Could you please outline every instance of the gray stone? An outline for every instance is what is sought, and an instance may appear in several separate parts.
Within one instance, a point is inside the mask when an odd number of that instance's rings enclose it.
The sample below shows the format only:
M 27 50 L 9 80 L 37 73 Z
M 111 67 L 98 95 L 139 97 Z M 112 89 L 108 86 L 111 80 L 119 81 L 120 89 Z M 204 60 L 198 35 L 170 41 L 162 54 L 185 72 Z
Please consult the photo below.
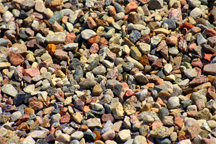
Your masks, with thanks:
M 18 93 L 16 89 L 10 84 L 5 84 L 7 85 L 3 85 L 1 89 L 2 92 L 10 96 L 15 97 Z

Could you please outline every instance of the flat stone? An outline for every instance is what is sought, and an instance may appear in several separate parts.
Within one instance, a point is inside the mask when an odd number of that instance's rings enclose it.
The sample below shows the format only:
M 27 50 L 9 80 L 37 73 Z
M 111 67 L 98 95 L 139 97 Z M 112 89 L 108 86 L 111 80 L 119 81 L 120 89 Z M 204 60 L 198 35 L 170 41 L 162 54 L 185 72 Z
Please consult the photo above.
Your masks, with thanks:
M 3 85 L 1 89 L 2 92 L 10 96 L 15 97 L 18 93 L 16 89 L 10 84 L 5 84 L 7 85 Z

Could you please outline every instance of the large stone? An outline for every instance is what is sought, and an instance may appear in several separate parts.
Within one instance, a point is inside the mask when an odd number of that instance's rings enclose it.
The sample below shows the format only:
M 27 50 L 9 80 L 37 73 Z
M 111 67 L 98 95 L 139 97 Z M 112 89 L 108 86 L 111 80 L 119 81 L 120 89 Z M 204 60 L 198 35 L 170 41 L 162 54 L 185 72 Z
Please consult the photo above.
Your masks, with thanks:
M 51 32 L 46 36 L 46 40 L 48 43 L 57 44 L 64 43 L 66 39 L 66 34 L 63 32 L 57 32 L 53 33 L 55 32 Z
M 10 96 L 15 97 L 18 93 L 16 89 L 10 84 L 5 84 L 7 85 L 3 85 L 1 89 L 2 92 Z
M 204 66 L 203 71 L 206 75 L 207 74 L 216 75 L 216 63 L 211 63 L 213 64 L 208 64 Z

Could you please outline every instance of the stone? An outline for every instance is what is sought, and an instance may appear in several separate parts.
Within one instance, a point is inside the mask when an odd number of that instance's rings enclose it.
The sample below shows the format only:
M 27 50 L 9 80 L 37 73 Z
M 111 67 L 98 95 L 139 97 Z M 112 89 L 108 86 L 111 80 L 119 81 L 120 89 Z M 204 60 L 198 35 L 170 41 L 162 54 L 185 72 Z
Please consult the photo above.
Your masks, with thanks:
M 85 29 L 87 30 L 83 30 L 81 33 L 82 38 L 86 40 L 88 40 L 93 37 L 97 35 L 94 31 L 90 29 Z
M 53 33 L 55 32 L 51 32 L 46 36 L 46 40 L 48 43 L 57 44 L 64 43 L 66 39 L 66 36 L 64 32 L 57 32 Z
M 197 73 L 195 69 L 186 69 L 185 68 L 184 73 L 189 79 L 195 78 L 197 75 Z
M 180 106 L 180 102 L 178 97 L 176 96 L 171 97 L 169 98 L 167 103 L 168 107 L 172 109 L 177 107 Z
M 163 7 L 163 1 L 161 0 L 156 0 L 154 1 L 150 1 L 149 4 L 149 8 L 152 9 L 159 9 Z
M 33 138 L 38 139 L 44 139 L 47 135 L 48 134 L 47 131 L 43 130 L 35 130 L 31 132 L 29 134 L 27 134 Z
M 157 126 L 159 127 L 154 128 L 150 133 L 151 136 L 155 138 L 164 138 L 170 136 L 170 134 L 173 132 L 173 128 L 172 127 L 170 128 L 162 126 Z
M 72 140 L 73 139 L 80 140 L 82 137 L 83 139 L 84 133 L 81 131 L 77 131 L 72 134 L 71 135 Z
M 18 93 L 16 89 L 10 84 L 5 84 L 7 85 L 3 85 L 1 88 L 1 91 L 6 94 L 10 96 L 15 97 Z
M 9 59 L 12 64 L 16 66 L 19 65 L 20 65 L 24 62 L 24 58 L 21 54 L 13 52 L 14 51 L 10 51 L 8 57 L 9 55 Z
M 124 142 L 130 139 L 131 139 L 131 134 L 130 130 L 121 130 L 119 133 L 119 138 Z
M 138 48 L 134 46 L 132 46 L 131 49 L 131 54 L 134 59 L 139 60 L 140 60 L 141 56 L 142 56 Z
M 203 67 L 203 72 L 207 74 L 210 74 L 215 75 L 216 74 L 215 69 L 216 64 L 214 63 L 212 64 L 208 64 Z

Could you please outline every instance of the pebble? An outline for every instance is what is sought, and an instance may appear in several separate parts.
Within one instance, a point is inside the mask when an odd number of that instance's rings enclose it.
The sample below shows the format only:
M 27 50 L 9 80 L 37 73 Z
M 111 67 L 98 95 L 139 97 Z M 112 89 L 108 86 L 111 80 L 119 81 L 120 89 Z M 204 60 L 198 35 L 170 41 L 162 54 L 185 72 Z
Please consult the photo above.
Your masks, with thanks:
M 215 143 L 215 120 L 214 111 L 216 110 L 215 95 L 216 82 L 215 55 L 216 38 L 215 27 L 216 14 L 213 2 L 205 0 L 173 0 L 167 1 L 159 0 L 115 1 L 109 0 L 99 1 L 87 0 L 83 1 L 73 0 L 69 1 L 57 0 L 46 1 L 40 0 L 16 0 L 12 2 L 0 1 L 0 21 L 1 25 L 0 52 L 0 106 L 0 121 L 1 125 L 0 130 L 1 143 L 72 143 L 79 144 L 90 143 L 111 144 L 124 143 L 128 144 L 147 143 L 169 144 L 174 143 Z

